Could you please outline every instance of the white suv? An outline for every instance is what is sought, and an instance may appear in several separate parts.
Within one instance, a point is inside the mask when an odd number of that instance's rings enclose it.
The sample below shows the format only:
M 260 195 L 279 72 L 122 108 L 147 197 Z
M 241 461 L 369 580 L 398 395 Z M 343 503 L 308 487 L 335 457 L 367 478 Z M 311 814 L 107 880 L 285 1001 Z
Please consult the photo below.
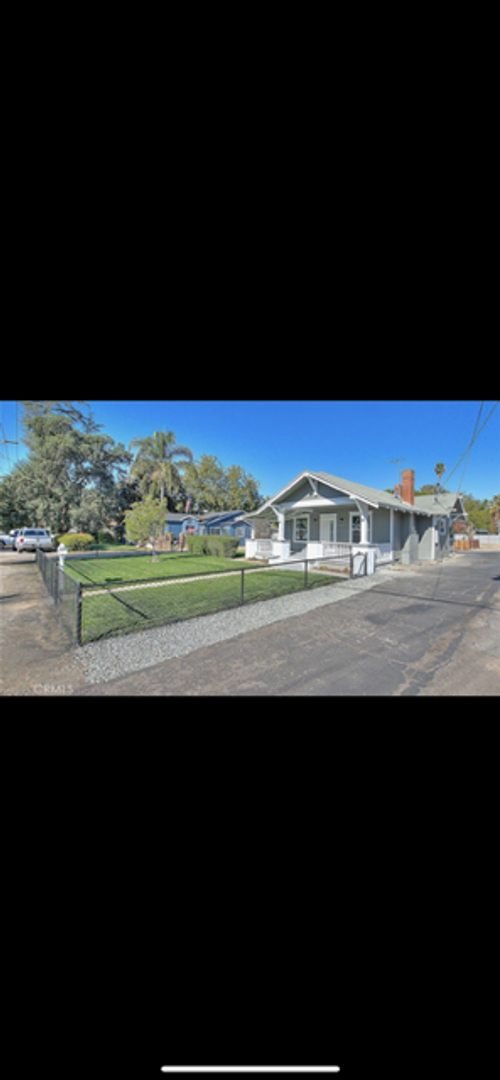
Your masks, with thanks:
M 53 550 L 55 545 L 51 536 L 45 529 L 34 529 L 22 528 L 18 533 L 15 539 L 15 547 L 18 553 L 28 550 L 35 550 L 39 548 L 43 550 Z

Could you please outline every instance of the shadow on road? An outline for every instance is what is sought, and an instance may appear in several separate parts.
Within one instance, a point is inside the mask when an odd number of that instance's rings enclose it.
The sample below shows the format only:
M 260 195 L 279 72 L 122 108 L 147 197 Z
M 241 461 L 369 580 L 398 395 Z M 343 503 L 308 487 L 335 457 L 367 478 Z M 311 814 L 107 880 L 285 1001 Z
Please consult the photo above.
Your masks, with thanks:
M 386 595 L 393 596 L 406 601 L 407 600 L 414 599 L 423 602 L 432 602 L 472 608 L 488 610 L 495 610 L 494 606 L 490 603 L 484 603 L 475 601 L 455 600 L 446 599 L 438 596 L 427 596 L 419 594 L 413 594 L 390 590 L 382 586 L 378 586 L 376 591 L 382 592 Z M 499 580 L 497 577 L 491 580 Z

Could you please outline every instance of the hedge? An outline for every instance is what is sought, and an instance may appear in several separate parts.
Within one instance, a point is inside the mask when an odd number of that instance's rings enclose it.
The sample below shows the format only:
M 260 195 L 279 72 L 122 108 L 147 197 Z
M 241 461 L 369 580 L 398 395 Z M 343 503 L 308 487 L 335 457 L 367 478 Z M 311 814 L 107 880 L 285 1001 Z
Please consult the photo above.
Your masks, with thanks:
M 63 543 L 67 547 L 68 551 L 88 551 L 95 543 L 94 537 L 90 534 L 80 533 L 69 533 L 56 537 L 57 543 Z
M 239 544 L 239 539 L 234 537 L 217 535 L 204 535 L 196 536 L 188 536 L 187 541 L 188 550 L 190 554 L 203 555 L 210 555 L 228 558 L 233 558 L 236 556 Z

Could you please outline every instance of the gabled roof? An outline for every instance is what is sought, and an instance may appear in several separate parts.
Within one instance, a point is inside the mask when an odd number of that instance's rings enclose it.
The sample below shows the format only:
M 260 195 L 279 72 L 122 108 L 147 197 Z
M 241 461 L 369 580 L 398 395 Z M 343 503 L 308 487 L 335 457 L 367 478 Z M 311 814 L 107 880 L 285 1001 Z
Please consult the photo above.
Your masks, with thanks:
M 458 492 L 441 492 L 438 494 L 432 494 L 415 496 L 415 505 L 431 512 L 435 515 L 451 514 L 458 500 L 461 514 L 466 512 L 463 503 L 463 496 Z
M 188 513 L 175 512 L 167 511 L 165 517 L 166 521 L 178 522 L 182 522 L 188 519 L 198 520 L 198 516 L 194 514 Z
M 417 509 L 412 504 L 405 502 L 393 494 L 386 491 L 340 478 L 324 472 L 314 474 L 324 482 L 333 487 L 355 496 L 361 500 L 378 507 L 386 507 L 409 511 Z
M 415 512 L 420 514 L 429 515 L 437 511 L 424 505 L 411 504 L 400 499 L 394 494 L 320 471 L 305 470 L 269 500 L 257 511 L 247 516 L 252 517 L 273 516 L 272 505 L 284 501 L 283 497 L 303 480 L 309 477 L 320 481 L 333 489 L 337 490 L 351 498 L 360 500 L 375 508 L 390 508 L 405 512 Z
M 211 512 L 200 515 L 199 522 L 203 524 L 215 524 L 228 519 L 233 519 L 238 520 L 242 517 L 244 517 L 244 512 L 241 510 L 231 510 L 233 511 L 217 512 Z

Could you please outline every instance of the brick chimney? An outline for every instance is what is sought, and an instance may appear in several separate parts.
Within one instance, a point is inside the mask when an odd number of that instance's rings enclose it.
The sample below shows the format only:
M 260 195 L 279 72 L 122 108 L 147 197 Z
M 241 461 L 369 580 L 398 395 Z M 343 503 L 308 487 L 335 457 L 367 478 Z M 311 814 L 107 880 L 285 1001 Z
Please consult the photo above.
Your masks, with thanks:
M 414 505 L 414 478 L 415 474 L 413 469 L 407 469 L 402 471 L 402 495 L 403 501 Z

